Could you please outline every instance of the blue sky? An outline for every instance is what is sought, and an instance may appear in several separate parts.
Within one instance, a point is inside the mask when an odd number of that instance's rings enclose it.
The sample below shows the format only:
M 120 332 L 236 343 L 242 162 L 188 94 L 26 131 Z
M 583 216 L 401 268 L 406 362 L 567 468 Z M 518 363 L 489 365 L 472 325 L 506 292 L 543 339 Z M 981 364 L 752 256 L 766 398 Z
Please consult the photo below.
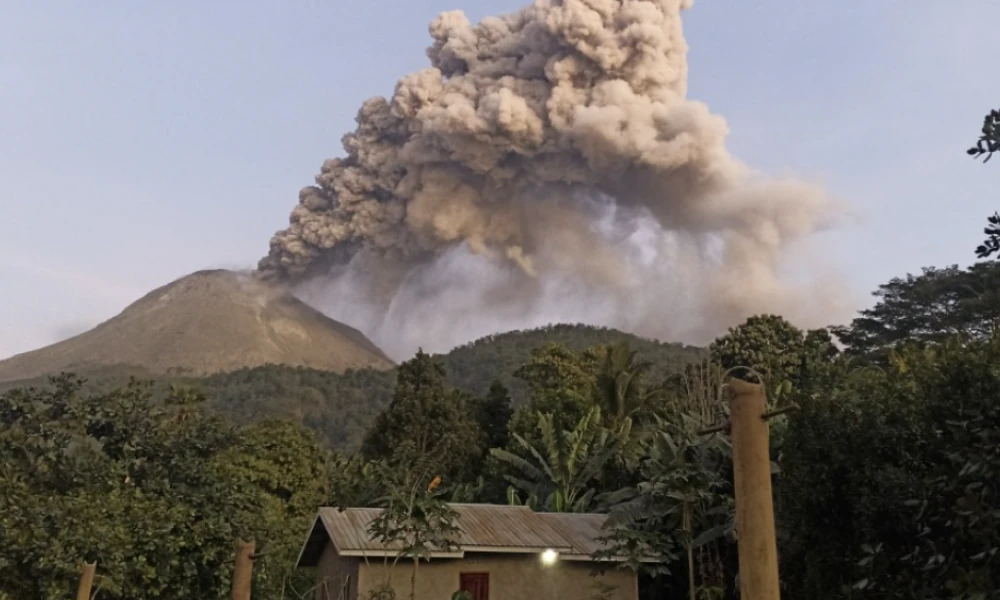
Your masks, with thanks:
M 250 267 L 266 250 L 270 235 L 285 224 L 300 187 L 310 184 L 323 159 L 340 154 L 340 136 L 352 127 L 356 109 L 367 96 L 391 93 L 397 77 L 426 65 L 427 25 L 440 10 L 464 9 L 473 19 L 518 8 L 520 0 L 398 0 L 269 2 L 261 0 L 151 3 L 0 0 L 0 356 L 37 347 L 98 323 L 154 287 L 202 267 Z M 1000 97 L 991 48 L 1000 2 L 983 0 L 845 2 L 838 0 L 698 0 L 685 19 L 690 55 L 690 94 L 729 119 L 733 152 L 760 170 L 818 180 L 861 212 L 860 220 L 822 238 L 826 258 L 844 271 L 862 306 L 877 284 L 924 266 L 971 262 L 985 217 L 1000 205 L 992 193 L 1000 165 L 977 163 L 963 153 L 976 137 L 982 116 Z

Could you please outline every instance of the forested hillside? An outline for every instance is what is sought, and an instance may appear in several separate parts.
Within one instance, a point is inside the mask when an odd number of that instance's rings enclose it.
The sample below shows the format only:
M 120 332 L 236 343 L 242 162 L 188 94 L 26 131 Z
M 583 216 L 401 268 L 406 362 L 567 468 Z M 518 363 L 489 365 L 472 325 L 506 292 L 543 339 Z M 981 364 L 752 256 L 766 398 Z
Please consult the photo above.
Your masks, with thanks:
M 355 448 L 360 444 L 363 434 L 378 413 L 389 403 L 395 383 L 395 371 L 365 370 L 348 371 L 344 374 L 303 368 L 270 365 L 217 375 L 188 383 L 206 394 L 211 408 L 238 424 L 246 424 L 266 419 L 280 418 L 298 422 L 317 432 L 323 442 L 333 448 Z
M 515 371 L 528 361 L 532 351 L 549 343 L 555 343 L 574 351 L 581 351 L 594 346 L 627 342 L 632 350 L 637 351 L 639 359 L 652 363 L 647 375 L 650 380 L 661 381 L 682 371 L 685 366 L 696 362 L 705 356 L 705 349 L 679 344 L 662 342 L 644 338 L 612 329 L 578 324 L 560 324 L 531 330 L 502 333 L 486 337 L 455 349 L 440 358 L 447 371 L 449 384 L 478 396 L 484 395 L 494 379 L 500 380 L 512 393 L 515 405 L 523 403 L 528 391 L 524 383 L 514 376 Z
M 359 371 L 340 376 L 283 367 L 265 367 L 193 381 L 209 399 L 161 380 L 158 400 L 138 383 L 101 393 L 82 391 L 71 378 L 0 394 L 0 490 L 0 600 L 68 598 L 82 560 L 98 560 L 102 599 L 159 600 L 220 597 L 228 585 L 234 540 L 253 538 L 266 557 L 254 570 L 255 594 L 262 598 L 311 598 L 309 576 L 293 566 L 317 506 L 383 506 L 390 520 L 372 523 L 373 537 L 397 527 L 447 535 L 423 515 L 447 515 L 447 502 L 521 503 L 546 512 L 608 512 L 619 526 L 608 532 L 608 551 L 627 556 L 626 567 L 642 570 L 641 598 L 737 598 L 733 460 L 729 436 L 698 433 L 722 418 L 719 396 L 727 369 L 742 377 L 762 377 L 773 405 L 797 405 L 800 410 L 769 420 L 783 597 L 823 600 L 993 599 L 1000 588 L 1000 495 L 998 491 L 1000 419 L 1000 342 L 995 329 L 1000 263 L 985 263 L 972 269 L 949 268 L 891 281 L 877 291 L 878 303 L 836 332 L 842 352 L 827 329 L 801 330 L 777 315 L 755 315 L 711 343 L 705 358 L 662 387 L 659 372 L 627 343 L 575 351 L 546 339 L 523 360 L 510 359 L 530 396 L 516 409 L 502 383 L 477 396 L 449 385 L 444 359 L 421 353 L 397 367 L 395 376 Z M 356 448 L 333 451 L 300 423 L 262 419 L 280 413 L 328 433 L 328 445 L 349 437 Z M 236 426 L 219 418 L 220 411 L 245 424 Z M 508 367 L 482 370 L 485 379 Z
M 85 391 L 103 393 L 119 387 L 133 377 L 154 382 L 154 396 L 164 397 L 173 385 L 189 386 L 206 394 L 210 408 L 237 424 L 246 424 L 268 418 L 293 420 L 315 430 L 323 442 L 334 448 L 358 448 L 364 431 L 390 400 L 396 379 L 396 370 L 359 369 L 341 373 L 280 365 L 267 365 L 199 378 L 156 376 L 135 367 L 107 368 L 79 374 L 88 380 L 82 385 Z M 646 378 L 659 383 L 705 355 L 704 349 L 644 339 L 615 330 L 581 325 L 555 325 L 539 329 L 504 333 L 484 338 L 437 357 L 446 370 L 448 385 L 479 397 L 485 396 L 492 382 L 500 380 L 511 392 L 514 405 L 518 406 L 527 400 L 529 391 L 525 382 L 514 373 L 530 360 L 531 353 L 549 343 L 555 343 L 574 351 L 627 341 L 640 359 L 650 363 Z M 28 385 L 44 385 L 46 378 L 0 384 L 0 391 Z

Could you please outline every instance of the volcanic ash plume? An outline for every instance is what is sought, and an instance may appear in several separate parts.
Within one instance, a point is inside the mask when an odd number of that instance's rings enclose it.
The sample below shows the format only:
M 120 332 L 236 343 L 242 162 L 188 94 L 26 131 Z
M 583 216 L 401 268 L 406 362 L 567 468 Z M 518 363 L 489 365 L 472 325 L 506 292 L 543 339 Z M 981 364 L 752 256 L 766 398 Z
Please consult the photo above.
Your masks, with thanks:
M 288 228 L 276 234 L 258 274 L 298 285 L 300 295 L 335 316 L 362 328 L 389 351 L 403 357 L 418 345 L 435 351 L 498 329 L 539 325 L 555 321 L 582 321 L 619 327 L 645 335 L 702 342 L 749 315 L 763 311 L 783 313 L 805 325 L 832 322 L 843 310 L 838 285 L 821 282 L 792 284 L 781 277 L 782 262 L 791 247 L 828 223 L 833 205 L 821 191 L 803 183 L 760 178 L 725 150 L 726 122 L 686 96 L 687 50 L 679 15 L 693 0 L 537 0 L 533 7 L 472 25 L 462 12 L 444 12 L 431 24 L 430 68 L 401 78 L 391 99 L 372 98 L 359 109 L 357 130 L 342 139 L 347 157 L 325 161 L 315 186 L 302 189 Z

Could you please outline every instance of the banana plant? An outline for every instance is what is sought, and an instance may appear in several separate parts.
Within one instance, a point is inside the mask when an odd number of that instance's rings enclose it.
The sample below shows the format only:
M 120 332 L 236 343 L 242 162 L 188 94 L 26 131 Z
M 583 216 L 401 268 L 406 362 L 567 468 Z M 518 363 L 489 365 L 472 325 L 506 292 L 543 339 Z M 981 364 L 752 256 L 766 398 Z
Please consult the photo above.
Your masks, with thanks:
M 672 564 L 684 557 L 691 599 L 695 598 L 699 587 L 696 577 L 695 550 L 733 535 L 735 528 L 735 512 L 729 484 L 723 474 L 731 453 L 726 438 L 719 436 L 704 438 L 697 435 L 698 420 L 686 415 L 679 415 L 672 423 L 659 418 L 655 430 L 643 443 L 646 458 L 640 468 L 641 481 L 636 485 L 624 488 L 603 498 L 610 510 L 609 529 L 610 553 L 621 552 L 635 558 L 634 565 L 638 567 L 640 559 L 653 559 L 657 562 L 649 568 L 655 572 L 668 573 Z
M 490 453 L 507 468 L 506 479 L 512 487 L 508 494 L 511 503 L 523 503 L 538 509 L 553 512 L 586 512 L 595 506 L 595 484 L 616 453 L 622 440 L 630 436 L 631 422 L 626 418 L 622 427 L 612 430 L 601 426 L 601 410 L 593 406 L 571 430 L 559 430 L 554 424 L 552 414 L 538 414 L 537 429 L 540 441 L 534 445 L 522 436 L 513 433 L 514 446 L 512 450 L 494 449 Z
M 593 387 L 594 400 L 604 409 L 605 418 L 613 426 L 633 417 L 648 408 L 659 393 L 658 389 L 646 389 L 642 381 L 643 375 L 653 366 L 651 362 L 637 360 L 637 352 L 630 349 L 627 341 L 606 347 Z

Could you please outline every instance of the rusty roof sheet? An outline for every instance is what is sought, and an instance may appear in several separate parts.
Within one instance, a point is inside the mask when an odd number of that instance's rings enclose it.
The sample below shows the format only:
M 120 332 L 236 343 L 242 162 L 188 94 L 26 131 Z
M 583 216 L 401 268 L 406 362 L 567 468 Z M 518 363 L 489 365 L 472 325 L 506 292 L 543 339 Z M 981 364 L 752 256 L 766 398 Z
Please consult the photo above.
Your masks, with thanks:
M 551 513 L 537 513 L 525 506 L 514 506 L 479 504 L 450 504 L 458 514 L 457 524 L 461 531 L 457 541 L 460 549 L 455 552 L 434 552 L 431 556 L 458 558 L 469 552 L 538 553 L 548 549 L 555 550 L 568 559 L 589 560 L 592 553 L 601 547 L 599 538 L 606 534 L 602 529 L 607 517 L 599 514 Z M 318 560 L 317 551 L 321 552 L 319 523 L 339 554 L 343 556 L 384 556 L 397 554 L 401 548 L 397 545 L 387 545 L 370 538 L 368 531 L 369 524 L 380 514 L 381 509 L 363 508 L 321 508 L 314 529 L 299 561 L 300 566 L 308 566 Z

